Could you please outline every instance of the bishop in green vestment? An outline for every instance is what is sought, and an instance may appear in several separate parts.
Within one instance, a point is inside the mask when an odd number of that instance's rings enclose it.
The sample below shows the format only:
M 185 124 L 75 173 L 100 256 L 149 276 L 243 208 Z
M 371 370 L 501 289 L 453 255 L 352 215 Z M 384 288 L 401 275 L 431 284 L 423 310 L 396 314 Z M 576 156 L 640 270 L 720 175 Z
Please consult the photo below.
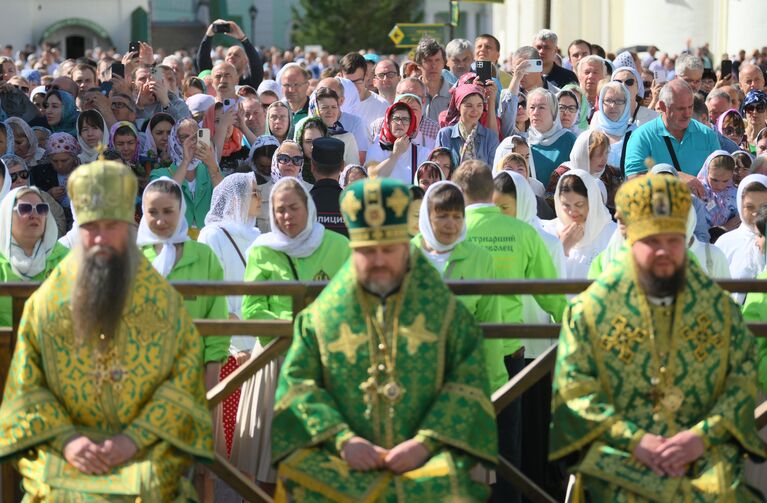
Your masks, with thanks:
M 691 202 L 688 188 L 676 179 L 655 174 L 626 182 L 616 197 L 617 209 L 627 228 L 627 249 L 607 267 L 595 283 L 570 303 L 564 317 L 557 358 L 553 392 L 550 457 L 557 459 L 578 451 L 583 453 L 573 470 L 576 475 L 574 502 L 581 501 L 649 501 L 666 502 L 763 501 L 742 481 L 745 456 L 762 459 L 766 451 L 757 434 L 754 418 L 756 394 L 756 346 L 737 308 L 728 295 L 708 278 L 698 265 L 686 258 L 685 225 Z
M 341 194 L 341 209 L 350 234 L 352 256 L 321 294 L 296 320 L 294 340 L 283 365 L 278 386 L 272 430 L 273 459 L 278 465 L 276 501 L 336 502 L 486 500 L 490 488 L 483 482 L 474 481 L 469 472 L 480 464 L 491 468 L 498 457 L 494 409 L 490 401 L 481 334 L 470 313 L 448 290 L 438 273 L 420 253 L 410 253 L 406 214 L 410 199 L 408 187 L 391 179 L 358 181 Z
M 122 163 L 99 161 L 79 167 L 68 180 L 68 189 L 80 226 L 78 247 L 64 259 L 26 303 L 0 409 L 0 462 L 12 461 L 23 477 L 24 502 L 61 502 L 180 503 L 198 499 L 186 477 L 194 461 L 213 461 L 212 427 L 203 384 L 203 343 L 184 307 L 182 297 L 153 268 L 136 247 L 134 204 L 138 181 Z

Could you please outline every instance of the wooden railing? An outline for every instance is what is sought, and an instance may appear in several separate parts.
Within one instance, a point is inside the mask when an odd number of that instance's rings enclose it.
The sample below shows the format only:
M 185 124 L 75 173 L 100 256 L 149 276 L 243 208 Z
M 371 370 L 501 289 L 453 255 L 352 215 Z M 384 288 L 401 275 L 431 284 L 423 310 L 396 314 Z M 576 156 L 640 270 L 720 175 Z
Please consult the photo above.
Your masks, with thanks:
M 292 335 L 292 322 L 284 321 L 194 320 L 202 336 L 252 335 L 275 337 L 267 346 L 208 392 L 207 397 L 211 408 L 216 406 L 274 358 L 288 349 Z M 292 297 L 295 315 L 316 297 L 325 286 L 326 282 L 269 282 L 265 283 L 177 282 L 173 284 L 183 296 L 215 295 L 282 295 Z M 590 283 L 585 281 L 550 280 L 546 281 L 456 281 L 447 283 L 454 293 L 460 295 L 573 294 L 584 290 Z M 497 414 L 554 369 L 557 345 L 553 345 L 491 396 Z M 13 350 L 16 332 L 25 299 L 38 287 L 33 283 L 0 283 L 0 297 L 8 296 L 13 298 L 13 327 L 0 327 L 0 389 L 4 388 L 5 375 Z M 253 502 L 273 502 L 269 496 L 220 455 L 216 455 L 214 463 L 208 468 L 246 500 Z M 559 333 L 559 325 L 503 324 L 481 324 L 485 338 L 497 338 L 556 339 Z M 555 503 L 554 499 L 505 459 L 500 457 L 497 471 L 531 501 L 538 503 Z M 767 292 L 767 281 L 755 280 L 725 280 L 717 282 L 726 290 L 733 292 Z M 7 462 L 3 467 L 2 502 L 19 501 L 18 484 L 10 466 Z M 763 402 L 754 412 L 759 429 L 767 424 L 767 402 Z M 756 337 L 767 337 L 767 323 L 750 323 L 749 328 Z

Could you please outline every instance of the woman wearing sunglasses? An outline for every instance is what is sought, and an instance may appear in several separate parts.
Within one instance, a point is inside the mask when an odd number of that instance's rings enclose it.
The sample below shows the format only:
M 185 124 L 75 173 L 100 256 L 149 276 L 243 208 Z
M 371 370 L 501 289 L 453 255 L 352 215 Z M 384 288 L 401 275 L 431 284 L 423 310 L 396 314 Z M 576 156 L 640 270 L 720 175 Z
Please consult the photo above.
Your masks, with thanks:
M 720 115 L 716 124 L 716 129 L 724 136 L 732 141 L 741 148 L 748 149 L 748 142 L 745 135 L 746 127 L 745 121 L 739 112 L 735 109 L 729 109 Z M 755 137 L 754 141 L 755 145 L 758 141 Z
M 752 154 L 756 152 L 756 137 L 759 131 L 767 126 L 767 95 L 763 91 L 753 90 L 747 93 L 742 106 L 742 115 L 744 116 L 746 124 L 745 129 L 745 133 L 748 140 L 749 148 Z
M 0 159 L 5 168 L 5 177 L 3 180 L 3 187 L 6 187 L 5 179 L 10 179 L 10 184 L 7 190 L 0 190 L 0 200 L 2 199 L 2 195 L 14 189 L 30 186 L 30 172 L 24 160 L 20 157 L 14 154 L 9 154 L 0 157 Z M 45 192 L 40 192 L 43 199 L 49 206 L 49 209 L 55 220 L 59 236 L 63 236 L 67 231 L 65 214 L 63 209 L 49 193 Z
M 69 250 L 58 243 L 58 228 L 48 205 L 43 199 L 41 192 L 36 187 L 21 187 L 10 191 L 0 204 L 0 282 L 23 281 L 43 281 L 66 255 Z M 0 326 L 10 326 L 12 321 L 12 302 L 10 297 L 0 297 Z
M 620 82 L 627 88 L 630 94 L 630 98 L 629 102 L 631 106 L 629 123 L 638 127 L 656 118 L 658 113 L 640 104 L 644 98 L 645 92 L 645 86 L 638 71 L 632 67 L 618 67 L 613 73 L 611 80 L 615 82 Z

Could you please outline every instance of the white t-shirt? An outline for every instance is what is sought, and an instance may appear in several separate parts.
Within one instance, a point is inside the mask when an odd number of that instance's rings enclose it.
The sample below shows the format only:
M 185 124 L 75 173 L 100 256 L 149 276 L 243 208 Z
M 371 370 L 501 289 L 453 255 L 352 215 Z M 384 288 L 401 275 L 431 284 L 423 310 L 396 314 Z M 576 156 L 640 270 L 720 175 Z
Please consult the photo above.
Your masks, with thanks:
M 441 274 L 443 274 L 445 270 L 450 257 L 452 253 L 452 251 L 444 253 L 432 252 L 426 251 L 425 249 L 421 249 L 424 255 Z
M 411 148 L 399 158 L 389 177 L 398 179 L 407 184 L 413 184 L 413 174 L 419 165 L 427 159 L 428 155 L 427 149 L 412 142 Z M 372 161 L 379 162 L 384 160 L 390 157 L 392 152 L 383 150 L 380 146 L 379 142 L 375 141 L 370 146 L 367 152 L 366 162 Z M 413 147 L 415 147 L 416 164 L 412 167 Z
M 389 106 L 388 102 L 377 94 L 371 92 L 368 98 L 358 104 L 357 109 L 357 113 L 360 117 L 366 130 L 367 130 L 374 121 L 379 118 L 384 117 Z

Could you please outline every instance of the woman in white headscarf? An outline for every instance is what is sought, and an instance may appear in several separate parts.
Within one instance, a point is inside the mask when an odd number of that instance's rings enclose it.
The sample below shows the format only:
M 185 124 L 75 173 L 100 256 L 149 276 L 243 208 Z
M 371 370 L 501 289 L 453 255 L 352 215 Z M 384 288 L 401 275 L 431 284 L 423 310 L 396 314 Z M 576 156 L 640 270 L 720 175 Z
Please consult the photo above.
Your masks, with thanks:
M 584 170 L 572 169 L 563 175 L 558 182 L 554 198 L 557 218 L 544 223 L 544 229 L 558 236 L 564 248 L 566 260 L 566 278 L 582 279 L 587 277 L 590 266 L 595 257 L 605 249 L 616 228 L 604 203 L 596 179 Z
M 270 194 L 270 232 L 258 236 L 246 254 L 247 262 L 244 279 L 249 282 L 326 280 L 332 278 L 350 255 L 348 239 L 337 233 L 328 231 L 318 222 L 315 204 L 304 184 L 298 179 L 291 176 L 283 176 L 277 180 Z M 239 406 L 231 459 L 236 466 L 253 480 L 272 488 L 277 478 L 271 460 L 271 427 L 276 387 L 282 358 L 272 361 L 243 385 Z M 291 297 L 281 296 L 245 295 L 242 304 L 242 318 L 248 320 L 292 320 L 293 314 Z M 252 351 L 253 356 L 259 354 L 270 340 L 261 338 Z
M 255 224 L 261 209 L 261 192 L 258 187 L 253 173 L 235 173 L 226 177 L 213 191 L 211 208 L 206 217 L 205 224 L 198 237 L 198 242 L 209 245 L 222 264 L 226 281 L 243 281 L 245 272 L 246 262 L 245 254 L 260 233 Z M 251 336 L 232 336 L 229 351 L 229 356 L 219 375 L 222 380 L 237 369 L 247 358 L 256 341 Z M 223 401 L 223 422 L 227 448 L 227 456 L 231 449 L 240 392 L 235 392 Z M 227 301 L 230 319 L 241 319 L 242 296 L 228 296 Z
M 551 257 L 559 278 L 565 278 L 566 265 L 563 247 L 559 239 L 543 229 L 542 223 L 536 214 L 536 197 L 526 179 L 517 172 L 507 170 L 497 173 L 494 177 L 494 190 L 493 203 L 500 208 L 501 212 L 529 224 L 538 231 Z M 525 294 L 522 298 L 523 310 L 523 322 L 528 323 L 551 323 L 551 316 L 541 309 L 533 297 Z M 533 339 L 524 341 L 526 358 L 535 358 L 557 341 L 553 339 Z
M 45 203 L 39 190 L 34 187 L 22 187 L 11 190 L 0 202 L 0 282 L 23 281 L 43 281 L 66 255 L 69 250 L 57 242 L 58 229 L 54 218 L 47 203 Z M 0 297 L 0 326 L 12 326 L 12 303 L 10 297 Z
M 110 129 L 107 125 L 103 117 L 97 110 L 93 109 L 81 112 L 78 117 L 76 125 L 77 136 L 77 140 L 81 150 L 78 155 L 81 165 L 95 161 L 98 157 L 100 153 L 98 148 L 107 149 L 109 145 L 109 137 Z
M 765 267 L 765 257 L 760 251 L 756 243 L 758 232 L 755 227 L 755 221 L 756 215 L 761 207 L 767 205 L 767 176 L 759 174 L 753 174 L 744 178 L 739 185 L 737 193 L 737 208 L 742 222 L 739 227 L 720 236 L 715 245 L 723 251 L 728 260 L 730 272 L 732 279 L 754 279 Z M 736 293 L 732 296 L 737 302 L 742 303 L 746 294 Z
M 530 146 L 531 154 L 535 168 L 535 177 L 546 186 L 553 171 L 563 163 L 567 161 L 576 138 L 574 134 L 562 127 L 559 117 L 557 100 L 553 94 L 547 90 L 540 88 L 536 88 L 527 95 L 527 110 L 531 123 L 528 133 L 527 141 Z
M 14 137 L 14 153 L 23 159 L 30 168 L 41 162 L 44 158 L 46 153 L 44 148 L 39 146 L 38 138 L 30 126 L 23 119 L 16 117 L 10 117 L 5 122 L 12 129 Z
M 425 193 L 419 214 L 419 234 L 412 239 L 411 243 L 421 251 L 445 280 L 456 279 L 487 280 L 496 279 L 495 270 L 492 257 L 488 251 L 466 239 L 465 202 L 460 188 L 451 181 L 438 181 L 429 186 Z M 498 323 L 502 321 L 500 297 L 492 295 L 459 296 L 461 301 L 472 313 L 479 323 Z M 486 363 L 492 389 L 496 390 L 509 379 L 504 363 L 503 341 L 487 339 L 484 343 Z
M 222 267 L 219 260 L 209 246 L 188 239 L 188 226 L 185 216 L 185 203 L 180 186 L 172 178 L 162 177 L 149 183 L 143 192 L 142 199 L 143 215 L 139 224 L 137 242 L 143 253 L 160 275 L 171 281 L 220 281 L 224 280 Z M 229 337 L 204 337 L 204 359 L 206 366 L 206 386 L 208 390 L 218 382 L 219 364 L 229 356 Z M 193 319 L 228 319 L 228 312 L 225 297 L 197 296 L 185 302 L 185 307 Z

